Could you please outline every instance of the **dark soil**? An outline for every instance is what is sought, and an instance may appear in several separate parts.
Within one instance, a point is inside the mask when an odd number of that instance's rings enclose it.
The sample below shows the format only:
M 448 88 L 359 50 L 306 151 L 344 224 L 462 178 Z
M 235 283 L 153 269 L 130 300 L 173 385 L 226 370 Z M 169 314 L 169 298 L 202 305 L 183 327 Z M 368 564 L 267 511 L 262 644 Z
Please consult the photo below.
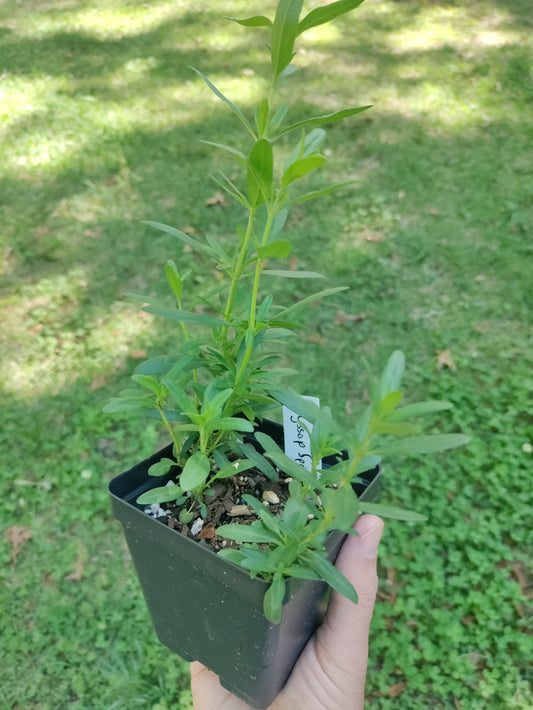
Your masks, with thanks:
M 275 515 L 280 515 L 289 496 L 287 480 L 270 481 L 262 473 L 251 471 L 215 483 L 211 488 L 214 495 L 205 497 L 207 512 L 200 530 L 201 512 L 198 502 L 192 510 L 194 517 L 188 524 L 182 524 L 179 520 L 179 515 L 182 508 L 169 503 L 161 506 L 166 509 L 167 518 L 159 518 L 163 523 L 217 552 L 222 549 L 240 547 L 240 544 L 217 535 L 216 531 L 219 526 L 233 523 L 249 525 L 258 518 L 253 509 L 243 503 L 243 495 L 248 494 L 263 502 L 270 512 Z

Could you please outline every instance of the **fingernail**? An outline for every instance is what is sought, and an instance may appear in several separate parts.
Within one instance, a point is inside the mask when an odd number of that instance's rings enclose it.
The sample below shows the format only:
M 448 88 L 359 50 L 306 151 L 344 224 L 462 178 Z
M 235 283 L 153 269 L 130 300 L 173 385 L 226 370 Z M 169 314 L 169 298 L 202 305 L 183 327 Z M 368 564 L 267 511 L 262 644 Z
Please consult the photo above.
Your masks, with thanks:
M 383 526 L 378 524 L 362 535 L 360 539 L 362 550 L 364 557 L 368 559 L 376 559 L 378 555 L 379 544 L 381 537 Z

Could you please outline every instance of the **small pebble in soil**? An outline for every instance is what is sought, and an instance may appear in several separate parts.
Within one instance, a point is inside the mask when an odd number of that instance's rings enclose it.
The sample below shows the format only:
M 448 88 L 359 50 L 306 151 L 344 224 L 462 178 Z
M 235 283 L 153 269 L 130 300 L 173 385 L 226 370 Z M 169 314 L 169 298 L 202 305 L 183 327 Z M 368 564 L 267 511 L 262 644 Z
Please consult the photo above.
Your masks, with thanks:
M 191 528 L 191 536 L 196 537 L 202 529 L 204 524 L 204 522 L 202 518 L 198 518 L 192 523 Z
M 262 498 L 263 502 L 270 504 L 277 504 L 281 501 L 280 500 L 277 494 L 273 491 L 269 490 L 265 490 L 262 495 Z

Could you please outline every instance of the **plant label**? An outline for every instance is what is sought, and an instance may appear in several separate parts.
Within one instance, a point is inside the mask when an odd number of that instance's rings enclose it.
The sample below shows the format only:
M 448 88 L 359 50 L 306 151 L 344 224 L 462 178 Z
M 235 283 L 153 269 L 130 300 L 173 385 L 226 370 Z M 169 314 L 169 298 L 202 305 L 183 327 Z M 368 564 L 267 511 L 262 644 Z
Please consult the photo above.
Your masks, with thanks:
M 309 433 L 312 429 L 312 425 L 302 417 L 284 406 L 283 411 L 284 443 L 285 454 L 290 458 L 301 465 L 308 470 L 311 470 L 311 449 Z M 304 397 L 308 400 L 319 406 L 319 399 L 314 397 Z

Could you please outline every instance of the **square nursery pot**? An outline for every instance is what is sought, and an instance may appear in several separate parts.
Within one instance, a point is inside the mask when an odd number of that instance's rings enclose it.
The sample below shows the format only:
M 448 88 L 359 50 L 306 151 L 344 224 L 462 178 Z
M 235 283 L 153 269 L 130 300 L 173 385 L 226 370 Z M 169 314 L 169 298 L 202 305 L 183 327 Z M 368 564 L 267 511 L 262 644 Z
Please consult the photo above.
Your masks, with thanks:
M 136 504 L 136 498 L 149 489 L 162 484 L 162 479 L 148 476 L 148 468 L 163 457 L 171 457 L 172 446 L 169 446 L 114 478 L 109 485 L 112 511 L 123 527 L 126 539 L 157 636 L 162 643 L 187 661 L 198 660 L 217 674 L 224 687 L 255 708 L 266 708 L 271 704 L 284 685 L 301 651 L 323 618 L 329 596 L 329 588 L 324 582 L 290 579 L 287 585 L 287 596 L 280 624 L 269 622 L 263 615 L 263 598 L 269 584 L 260 578 L 251 579 L 247 571 L 220 557 L 214 552 L 144 513 L 144 507 Z M 380 466 L 361 475 L 364 482 L 356 484 L 355 489 L 360 498 L 368 502 L 376 498 Z M 334 562 L 345 536 L 340 532 L 331 534 L 327 542 L 330 551 L 329 559 Z M 283 445 L 283 429 L 280 425 L 264 421 L 260 428 Z

